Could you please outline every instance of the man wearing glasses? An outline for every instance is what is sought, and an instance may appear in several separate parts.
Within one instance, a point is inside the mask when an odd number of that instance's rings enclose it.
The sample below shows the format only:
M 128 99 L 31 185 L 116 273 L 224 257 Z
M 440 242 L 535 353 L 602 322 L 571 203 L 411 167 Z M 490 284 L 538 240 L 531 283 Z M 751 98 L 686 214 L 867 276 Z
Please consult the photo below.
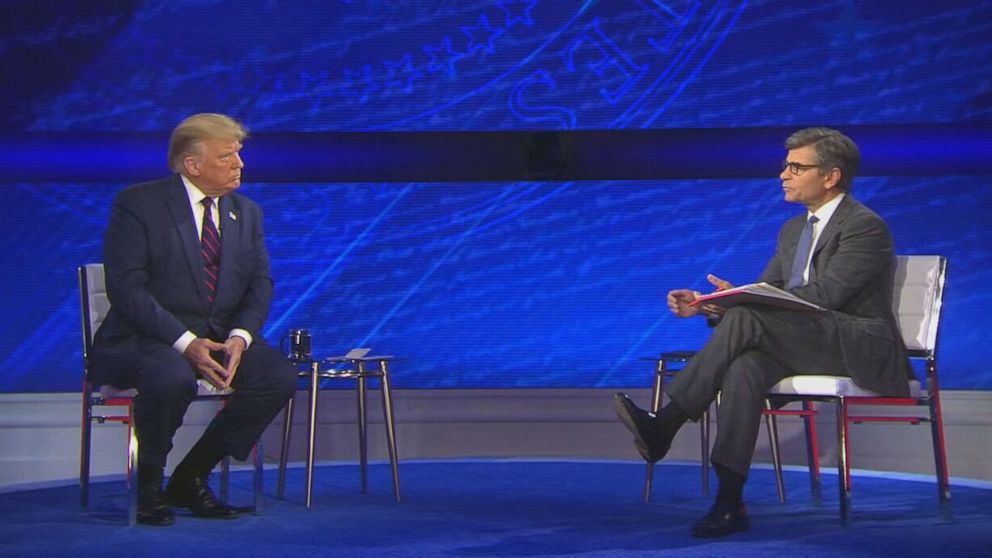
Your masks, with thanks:
M 776 251 L 759 279 L 828 310 L 807 312 L 757 305 L 738 306 L 725 310 L 712 305 L 691 305 L 700 293 L 686 289 L 672 290 L 667 297 L 668 308 L 678 317 L 703 315 L 716 325 L 710 339 L 665 389 L 672 401 L 655 415 L 639 408 L 622 392 L 614 398 L 618 417 L 633 434 L 636 448 L 644 459 L 652 463 L 664 458 L 678 429 L 688 420 L 698 420 L 720 392 L 721 401 L 717 413 L 717 435 L 710 458 L 720 482 L 715 504 L 693 527 L 694 537 L 719 537 L 750 528 L 743 495 L 767 391 L 786 376 L 827 371 L 849 375 L 859 386 L 890 396 L 908 396 L 908 381 L 912 372 L 891 307 L 895 250 L 887 224 L 876 214 L 849 194 L 860 159 L 858 147 L 847 136 L 828 128 L 807 128 L 792 134 L 785 143 L 789 153 L 780 173 L 785 200 L 805 206 L 806 211 L 786 222 L 780 230 Z M 706 278 L 720 290 L 733 286 L 712 274 Z

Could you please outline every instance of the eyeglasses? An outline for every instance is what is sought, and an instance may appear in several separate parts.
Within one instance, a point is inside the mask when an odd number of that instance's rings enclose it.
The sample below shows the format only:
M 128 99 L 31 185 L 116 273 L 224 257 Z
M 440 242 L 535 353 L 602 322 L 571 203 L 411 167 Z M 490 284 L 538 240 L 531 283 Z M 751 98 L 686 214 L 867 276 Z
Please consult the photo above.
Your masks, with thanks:
M 803 164 L 794 162 L 786 161 L 782 161 L 782 170 L 788 168 L 792 175 L 798 175 L 802 174 L 805 170 L 817 168 L 821 165 L 811 164 Z

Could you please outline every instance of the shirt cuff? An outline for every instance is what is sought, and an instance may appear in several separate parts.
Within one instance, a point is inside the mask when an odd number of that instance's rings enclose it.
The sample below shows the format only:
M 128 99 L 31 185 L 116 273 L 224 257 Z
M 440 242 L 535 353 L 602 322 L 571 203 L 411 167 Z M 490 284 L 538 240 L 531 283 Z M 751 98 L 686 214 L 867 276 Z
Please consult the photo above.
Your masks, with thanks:
M 190 331 L 186 331 L 181 337 L 174 342 L 172 346 L 178 351 L 183 355 L 189 344 L 196 339 L 196 335 Z
M 242 338 L 246 344 L 246 349 L 251 346 L 253 339 L 252 335 L 246 330 L 238 328 L 233 328 L 229 333 L 228 338 L 235 336 Z

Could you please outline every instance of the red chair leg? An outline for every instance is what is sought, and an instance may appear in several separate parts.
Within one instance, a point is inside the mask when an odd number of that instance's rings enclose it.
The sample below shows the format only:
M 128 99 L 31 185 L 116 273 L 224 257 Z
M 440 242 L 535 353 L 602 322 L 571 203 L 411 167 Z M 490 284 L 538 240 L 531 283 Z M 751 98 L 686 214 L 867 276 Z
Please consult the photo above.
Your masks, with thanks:
M 837 422 L 838 444 L 837 450 L 838 460 L 838 478 L 840 511 L 842 523 L 846 525 L 850 523 L 850 468 L 848 458 L 848 414 L 847 403 L 845 397 L 838 397 L 837 402 Z

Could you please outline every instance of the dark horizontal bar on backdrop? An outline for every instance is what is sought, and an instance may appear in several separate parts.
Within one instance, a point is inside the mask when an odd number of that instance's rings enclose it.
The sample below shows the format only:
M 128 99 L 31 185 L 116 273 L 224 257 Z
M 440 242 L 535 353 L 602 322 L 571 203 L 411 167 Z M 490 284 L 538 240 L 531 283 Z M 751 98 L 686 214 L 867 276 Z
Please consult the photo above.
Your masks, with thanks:
M 776 177 L 785 154 L 783 140 L 798 127 L 552 131 L 391 132 L 253 132 L 245 147 L 245 182 L 301 183 L 358 182 L 448 182 L 558 180 L 642 180 Z M 0 135 L 0 182 L 65 182 L 69 183 L 132 182 L 154 178 L 168 172 L 165 160 L 169 132 L 30 132 Z M 972 124 L 867 125 L 840 127 L 861 146 L 863 176 L 930 176 L 992 173 L 992 123 Z

